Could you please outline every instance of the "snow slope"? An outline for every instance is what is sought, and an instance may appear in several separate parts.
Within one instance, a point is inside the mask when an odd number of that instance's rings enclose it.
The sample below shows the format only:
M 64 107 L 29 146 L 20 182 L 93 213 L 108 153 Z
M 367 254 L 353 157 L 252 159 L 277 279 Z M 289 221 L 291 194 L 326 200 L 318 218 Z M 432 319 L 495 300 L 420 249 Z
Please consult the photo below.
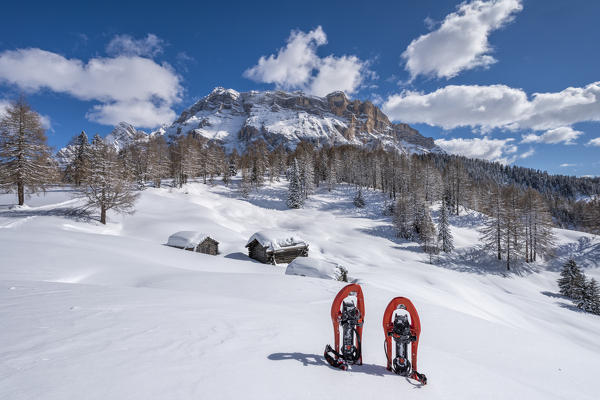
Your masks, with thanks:
M 430 265 L 417 244 L 396 239 L 389 219 L 380 215 L 384 200 L 376 193 L 366 191 L 367 209 L 352 207 L 353 189 L 346 187 L 312 196 L 304 210 L 285 210 L 285 183 L 265 187 L 245 201 L 229 188 L 192 183 L 181 189 L 148 189 L 142 193 L 134 216 L 111 215 L 107 226 L 68 211 L 77 204 L 67 189 L 28 199 L 29 207 L 9 210 L 13 197 L 0 195 L 0 378 L 0 399 L 307 399 L 400 397 L 426 399 L 596 399 L 600 389 L 596 376 L 600 358 L 600 317 L 578 312 L 555 292 L 559 266 L 570 254 L 586 265 L 586 274 L 600 278 L 600 239 L 578 232 L 558 230 L 558 259 L 508 274 L 473 247 L 480 216 L 473 212 L 451 219 L 459 254 Z M 366 306 L 363 358 L 365 364 L 346 372 L 330 368 L 321 356 L 325 345 L 333 342 L 329 308 L 341 282 L 285 274 L 285 266 L 262 265 L 246 257 L 244 245 L 253 232 L 267 229 L 293 231 L 310 242 L 310 257 L 339 261 L 363 285 Z M 419 370 L 428 375 L 429 385 L 422 387 L 386 371 L 381 320 L 387 302 L 397 295 L 408 296 L 418 308 L 423 329 L 419 349 Z M 203 231 L 220 242 L 220 256 L 208 256 L 165 246 L 169 234 L 183 230 Z

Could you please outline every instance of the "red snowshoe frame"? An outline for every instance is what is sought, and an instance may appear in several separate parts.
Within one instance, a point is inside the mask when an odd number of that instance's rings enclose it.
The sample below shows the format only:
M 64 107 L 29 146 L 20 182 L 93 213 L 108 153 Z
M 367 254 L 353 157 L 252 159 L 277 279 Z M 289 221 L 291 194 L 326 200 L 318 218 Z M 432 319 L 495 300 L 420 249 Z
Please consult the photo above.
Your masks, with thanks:
M 402 297 L 396 297 L 390 301 L 384 313 L 383 322 L 383 326 L 385 337 L 385 349 L 387 360 L 387 370 L 399 373 L 393 369 L 393 347 L 392 345 L 393 339 L 398 339 L 401 337 L 394 332 L 394 312 L 398 309 L 404 309 L 409 313 L 410 317 L 411 351 L 412 370 L 408 376 L 420 382 L 425 385 L 428 382 L 426 376 L 417 372 L 417 356 L 419 339 L 421 328 L 419 316 L 413 304 L 408 298 Z
M 362 365 L 362 355 L 360 351 L 364 318 L 365 314 L 364 303 L 364 299 L 361 287 L 357 284 L 349 284 L 340 290 L 333 301 L 331 309 L 331 318 L 333 327 L 334 339 L 334 350 L 327 344 L 324 355 L 326 360 L 334 367 L 346 370 L 348 362 L 358 365 Z M 345 360 L 340 352 L 340 327 L 342 316 L 341 306 L 346 298 L 355 294 L 357 301 L 356 307 L 359 312 L 358 324 L 355 329 L 356 334 L 354 338 L 354 345 L 358 350 L 358 360 Z

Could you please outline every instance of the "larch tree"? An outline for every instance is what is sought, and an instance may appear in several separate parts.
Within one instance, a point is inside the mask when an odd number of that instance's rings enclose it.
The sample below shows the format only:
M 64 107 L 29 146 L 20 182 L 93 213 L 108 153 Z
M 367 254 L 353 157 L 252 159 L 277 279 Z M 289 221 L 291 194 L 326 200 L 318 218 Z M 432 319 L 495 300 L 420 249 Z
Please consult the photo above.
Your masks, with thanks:
M 34 193 L 40 189 L 44 190 L 47 184 L 53 180 L 56 174 L 56 170 L 52 162 L 50 149 L 47 145 L 47 141 L 39 114 L 32 110 L 22 97 L 7 107 L 4 114 L 0 119 L 0 170 L 2 170 L 0 184 L 11 189 L 16 189 L 19 205 L 24 205 L 26 192 Z
M 92 142 L 91 161 L 92 167 L 88 178 L 81 192 L 81 196 L 85 201 L 84 208 L 98 208 L 100 211 L 100 222 L 106 225 L 106 215 L 108 210 L 113 210 L 118 212 L 129 213 L 133 212 L 134 208 L 134 204 L 138 196 L 134 191 L 133 185 L 124 177 L 127 175 L 123 170 L 123 166 L 119 159 L 115 149 L 108 145 L 96 134 Z
M 503 232 L 503 206 L 501 194 L 501 189 L 499 186 L 495 186 L 488 192 L 486 204 L 484 211 L 487 215 L 484 226 L 481 231 L 481 236 L 480 240 L 483 242 L 484 248 L 492 250 L 496 256 L 498 260 L 502 260 L 503 248 L 502 244 Z

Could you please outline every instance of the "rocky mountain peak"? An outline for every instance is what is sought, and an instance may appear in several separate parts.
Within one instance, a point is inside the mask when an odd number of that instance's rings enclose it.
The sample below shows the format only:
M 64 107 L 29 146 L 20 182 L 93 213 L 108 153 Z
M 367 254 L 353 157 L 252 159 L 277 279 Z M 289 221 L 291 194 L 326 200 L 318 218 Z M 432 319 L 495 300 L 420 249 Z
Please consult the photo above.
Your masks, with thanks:
M 217 87 L 210 93 L 182 112 L 175 122 L 166 129 L 166 134 L 172 137 L 192 133 L 223 144 L 227 150 L 235 149 L 243 152 L 248 145 L 257 140 L 264 140 L 271 149 L 280 145 L 292 150 L 301 141 L 308 141 L 321 145 L 336 145 L 347 144 L 377 148 L 394 149 L 401 152 L 443 152 L 431 139 L 421 136 L 419 132 L 404 124 L 393 124 L 383 112 L 370 101 L 351 100 L 341 91 L 331 93 L 324 97 L 308 95 L 300 91 L 292 92 L 280 91 L 259 91 L 239 92 L 221 87 Z

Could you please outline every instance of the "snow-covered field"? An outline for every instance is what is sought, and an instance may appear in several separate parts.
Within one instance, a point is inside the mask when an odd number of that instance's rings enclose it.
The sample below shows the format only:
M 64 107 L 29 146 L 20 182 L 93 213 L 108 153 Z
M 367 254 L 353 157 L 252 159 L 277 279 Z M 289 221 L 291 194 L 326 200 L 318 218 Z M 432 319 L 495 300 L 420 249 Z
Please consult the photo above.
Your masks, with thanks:
M 0 196 L 0 399 L 279 399 L 384 398 L 457 399 L 597 399 L 600 392 L 600 317 L 576 311 L 569 302 L 556 294 L 558 271 L 566 256 L 575 256 L 588 276 L 600 277 L 600 238 L 578 232 L 558 230 L 557 260 L 509 273 L 476 250 L 478 215 L 471 213 L 451 219 L 459 254 L 430 263 L 417 244 L 396 239 L 389 218 L 381 216 L 383 202 L 378 193 L 365 193 L 370 207 L 359 211 L 352 206 L 353 189 L 345 186 L 331 193 L 319 190 L 301 211 L 285 209 L 285 183 L 267 186 L 244 201 L 230 188 L 192 183 L 181 189 L 147 189 L 142 193 L 133 216 L 110 215 L 106 226 L 71 212 L 77 203 L 66 188 L 30 198 L 27 207 L 9 210 L 14 194 Z M 292 230 L 310 243 L 310 256 L 342 264 L 363 286 L 366 308 L 363 342 L 363 365 L 346 372 L 330 368 L 321 355 L 325 345 L 333 340 L 329 311 L 332 299 L 344 283 L 285 274 L 285 266 L 262 265 L 248 258 L 244 246 L 254 232 L 265 229 Z M 423 330 L 419 348 L 419 370 L 427 375 L 430 384 L 423 387 L 386 371 L 381 320 L 387 301 L 396 296 L 409 296 L 419 311 Z M 204 231 L 220 242 L 220 256 L 209 256 L 164 246 L 170 234 L 184 230 Z

